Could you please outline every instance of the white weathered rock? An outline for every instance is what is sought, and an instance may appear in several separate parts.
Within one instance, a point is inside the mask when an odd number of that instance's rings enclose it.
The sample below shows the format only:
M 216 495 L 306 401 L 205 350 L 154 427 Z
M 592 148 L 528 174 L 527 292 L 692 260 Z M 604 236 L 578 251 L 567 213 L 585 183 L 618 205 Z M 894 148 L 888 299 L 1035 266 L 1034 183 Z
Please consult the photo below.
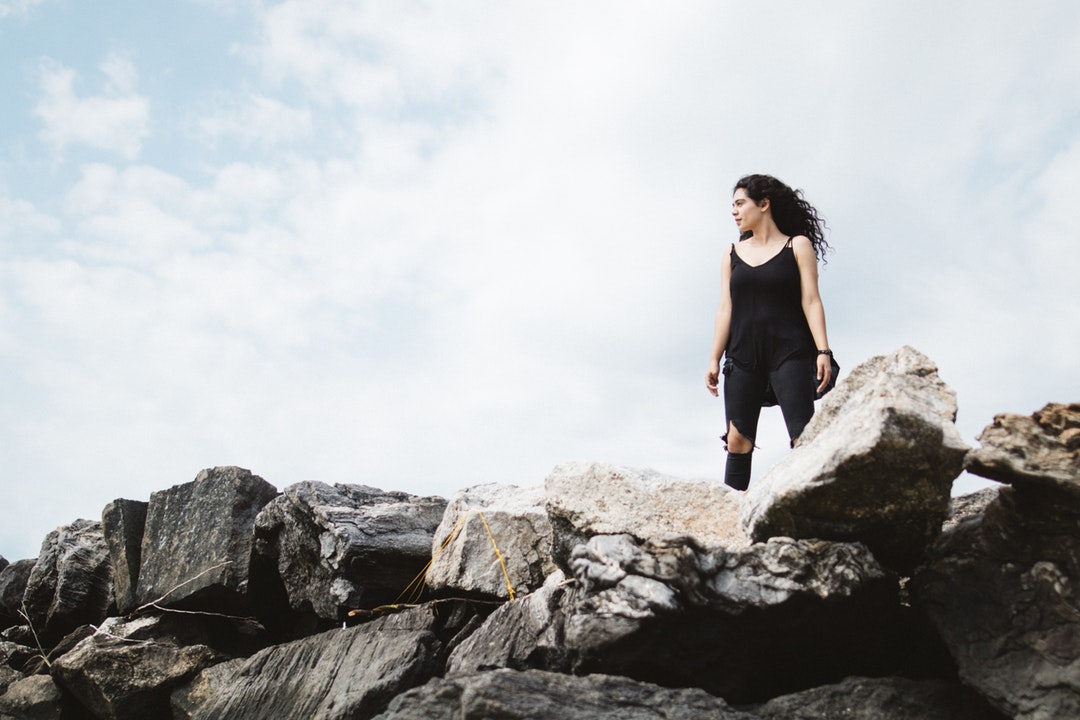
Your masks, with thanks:
M 719 547 L 732 548 L 745 547 L 750 543 L 739 523 L 739 508 L 742 494 L 725 486 L 701 480 L 678 479 L 649 469 L 635 469 L 594 462 L 574 462 L 557 466 L 545 480 L 547 509 L 556 532 L 557 553 L 567 554 L 575 545 L 591 536 L 606 534 L 628 534 L 642 541 L 660 541 L 688 538 L 703 548 Z
M 509 598 L 508 581 L 516 594 L 525 594 L 540 587 L 555 567 L 552 557 L 553 530 L 545 509 L 543 487 L 525 488 L 510 485 L 486 484 L 460 491 L 451 501 L 435 534 L 432 549 L 433 561 L 427 573 L 427 585 L 434 591 L 457 591 Z M 495 550 L 497 546 L 505 564 L 505 573 Z
M 755 542 L 778 536 L 864 542 L 886 564 L 905 571 L 917 564 L 926 545 L 938 534 L 948 511 L 951 485 L 960 472 L 967 448 L 954 424 L 957 410 L 955 393 L 939 378 L 937 368 L 924 354 L 905 346 L 891 355 L 872 358 L 855 368 L 825 399 L 793 450 L 747 491 L 742 518 L 745 529 Z

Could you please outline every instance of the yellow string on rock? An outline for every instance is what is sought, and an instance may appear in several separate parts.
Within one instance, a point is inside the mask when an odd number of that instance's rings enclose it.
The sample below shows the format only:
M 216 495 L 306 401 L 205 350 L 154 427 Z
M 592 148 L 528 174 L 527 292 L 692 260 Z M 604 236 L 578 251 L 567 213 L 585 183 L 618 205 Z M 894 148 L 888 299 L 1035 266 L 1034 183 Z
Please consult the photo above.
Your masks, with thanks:
M 515 600 L 515 592 L 508 574 L 504 557 L 497 546 L 496 541 L 486 520 L 482 511 L 476 510 L 481 519 L 485 527 L 495 553 L 499 561 L 504 577 L 506 583 L 510 601 Z
M 456 535 L 467 518 L 467 513 L 458 522 L 431 558 L 394 601 L 393 605 L 398 604 L 407 593 L 408 595 L 407 603 L 412 604 L 418 603 L 426 586 L 426 575 L 431 566 Z

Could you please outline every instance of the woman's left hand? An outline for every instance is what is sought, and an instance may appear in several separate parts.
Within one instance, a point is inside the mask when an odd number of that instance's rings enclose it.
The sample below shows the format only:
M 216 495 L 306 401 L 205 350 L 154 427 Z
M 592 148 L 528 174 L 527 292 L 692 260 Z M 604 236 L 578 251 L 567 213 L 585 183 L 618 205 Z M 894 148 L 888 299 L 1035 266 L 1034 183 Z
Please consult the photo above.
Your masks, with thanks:
M 818 394 L 823 392 L 830 380 L 832 373 L 831 360 L 829 355 L 823 354 L 817 355 L 817 378 L 819 382 L 817 389 Z

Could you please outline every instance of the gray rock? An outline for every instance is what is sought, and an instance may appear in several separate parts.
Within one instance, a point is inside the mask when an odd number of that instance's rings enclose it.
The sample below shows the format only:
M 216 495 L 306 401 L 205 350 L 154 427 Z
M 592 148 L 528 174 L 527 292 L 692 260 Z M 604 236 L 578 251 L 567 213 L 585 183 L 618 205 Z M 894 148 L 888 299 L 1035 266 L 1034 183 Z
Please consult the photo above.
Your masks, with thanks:
M 690 538 L 701 547 L 745 547 L 750 543 L 739 523 L 739 510 L 742 494 L 725 486 L 704 481 L 682 480 L 647 469 L 636 469 L 591 462 L 574 462 L 557 466 L 544 481 L 547 509 L 556 532 L 557 558 L 564 565 L 571 548 L 595 535 L 629 534 L 640 540 L 664 540 Z
M 10 564 L 8 560 L 2 555 L 0 555 L 0 572 Z
M 1080 504 L 1073 502 L 1056 503 L 1063 496 L 1018 488 L 1004 488 L 983 515 L 961 523 L 940 537 L 928 550 L 928 560 L 911 579 L 913 600 L 929 616 L 954 657 L 961 681 L 977 690 L 1008 717 L 1026 720 L 1080 717 L 1080 599 L 1076 590 L 1080 582 Z
M 432 549 L 432 562 L 427 574 L 427 586 L 434 592 L 477 594 L 510 600 L 510 587 L 517 594 L 524 595 L 540 587 L 555 568 L 552 556 L 553 532 L 544 504 L 544 488 L 521 488 L 512 485 L 486 484 L 460 491 L 450 502 L 435 533 Z
M 141 546 L 144 532 L 148 503 L 134 500 L 117 499 L 107 505 L 102 511 L 102 526 L 108 548 L 113 572 L 114 590 L 118 613 L 127 614 L 137 606 L 136 595 L 141 557 Z
M 248 589 L 253 527 L 257 513 L 278 493 L 273 486 L 241 467 L 220 467 L 201 471 L 193 481 L 151 494 L 145 525 L 137 594 L 139 605 L 159 601 L 162 606 L 204 609 L 225 613 L 243 614 L 249 611 Z
M 419 497 L 399 492 L 387 492 L 366 486 L 304 482 L 290 486 L 260 514 L 255 527 L 255 551 L 260 569 L 276 576 L 264 584 L 281 586 L 293 613 L 312 613 L 323 621 L 340 622 L 351 609 L 368 608 L 409 599 L 408 587 L 418 578 L 431 559 L 432 539 L 447 506 L 445 498 Z
M 231 667 L 231 672 L 213 681 L 214 690 L 208 701 L 198 706 L 190 716 L 196 719 L 262 720 L 268 717 L 301 718 L 308 720 L 364 720 L 383 710 L 392 697 L 431 678 L 443 668 L 447 648 L 469 620 L 453 603 L 433 603 L 375 619 L 367 624 L 335 630 L 269 648 Z
M 876 674 L 894 663 L 895 629 L 899 623 L 896 578 L 880 566 L 864 545 L 781 538 L 740 550 L 715 549 L 706 552 L 685 543 L 638 544 L 626 536 L 597 536 L 575 552 L 574 565 L 581 592 L 567 621 L 566 646 L 574 660 L 573 671 L 619 674 L 668 686 L 697 686 L 733 702 L 749 702 L 827 682 L 855 673 Z
M 892 355 L 872 358 L 855 368 L 824 400 L 792 451 L 749 488 L 743 510 L 743 521 L 747 532 L 756 542 L 779 536 L 865 542 L 884 564 L 906 573 L 920 561 L 924 548 L 939 532 L 947 515 L 952 482 L 960 474 L 967 449 L 954 423 L 957 410 L 955 393 L 941 381 L 935 365 L 918 351 L 905 346 Z
M 497 668 L 524 669 L 534 668 L 562 672 L 570 671 L 570 661 L 565 648 L 565 628 L 571 591 L 561 571 L 555 571 L 540 589 L 516 601 L 499 606 L 476 631 L 469 635 L 451 654 L 447 666 L 447 674 L 469 674 L 479 671 Z
M 398 696 L 377 720 L 469 720 L 473 719 L 524 720 L 606 720 L 613 718 L 628 720 L 753 720 L 756 716 L 733 709 L 722 700 L 698 689 L 671 689 L 623 678 L 596 674 L 582 677 L 532 670 L 522 672 L 503 670 L 437 680 Z
M 106 720 L 139 720 L 170 717 L 169 697 L 173 688 L 189 679 L 201 670 L 222 659 L 220 655 L 208 647 L 200 645 L 181 647 L 162 641 L 134 639 L 134 632 L 141 625 L 154 623 L 156 618 L 142 618 L 132 622 L 108 621 L 97 632 L 83 640 L 53 663 L 52 676 L 97 717 Z
M 0 720 L 66 720 L 72 716 L 71 703 L 64 695 L 62 691 L 48 675 L 34 675 L 16 681 L 9 685 L 7 692 L 0 697 Z
M 112 578 L 107 549 L 100 522 L 85 520 L 77 520 L 51 532 L 42 543 L 40 554 L 28 578 L 23 600 L 31 625 L 42 643 L 48 647 L 79 626 L 99 623 L 105 618 L 112 599 Z
M 173 691 L 170 700 L 170 705 L 172 713 L 172 720 L 192 720 L 199 707 L 209 702 L 216 695 L 222 692 L 228 681 L 236 671 L 239 666 L 244 663 L 245 659 L 234 659 L 211 666 L 203 670 L 190 682 L 179 687 Z
M 995 486 L 964 495 L 951 498 L 950 510 L 949 515 L 943 525 L 941 530 L 946 531 L 967 520 L 977 518 L 983 515 L 990 504 L 996 500 L 998 496 L 999 488 Z
M 767 720 L 898 720 L 990 720 L 1004 718 L 987 706 L 983 700 L 969 690 L 955 683 L 941 680 L 915 680 L 896 677 L 874 678 L 850 677 L 839 683 L 819 687 L 775 698 L 754 709 L 755 716 Z
M 1015 414 L 998 414 L 979 436 L 980 446 L 968 453 L 964 463 L 968 471 L 987 478 L 1019 487 L 1060 491 L 1080 501 L 1080 403 L 1064 404 L 1050 403 L 1029 417 Z
M 19 614 L 30 575 L 37 561 L 36 559 L 24 559 L 9 564 L 0 571 L 0 628 L 5 628 L 25 622 Z

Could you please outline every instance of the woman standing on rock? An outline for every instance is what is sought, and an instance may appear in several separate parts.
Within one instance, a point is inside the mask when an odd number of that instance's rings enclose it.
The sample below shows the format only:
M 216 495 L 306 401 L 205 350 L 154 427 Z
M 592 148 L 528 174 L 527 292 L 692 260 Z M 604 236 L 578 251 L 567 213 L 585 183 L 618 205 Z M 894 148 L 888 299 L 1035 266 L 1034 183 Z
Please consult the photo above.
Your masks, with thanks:
M 770 176 L 754 174 L 741 178 L 734 187 L 732 213 L 740 232 L 740 240 L 724 253 L 721 271 L 721 296 L 707 378 L 707 389 L 717 397 L 722 354 L 727 432 L 723 435 L 728 453 L 724 483 L 738 490 L 746 490 L 750 482 L 752 454 L 762 405 L 769 390 L 781 407 L 792 445 L 814 413 L 814 400 L 834 382 L 824 309 L 819 295 L 817 262 L 830 247 L 823 236 L 824 222 L 799 192 Z

